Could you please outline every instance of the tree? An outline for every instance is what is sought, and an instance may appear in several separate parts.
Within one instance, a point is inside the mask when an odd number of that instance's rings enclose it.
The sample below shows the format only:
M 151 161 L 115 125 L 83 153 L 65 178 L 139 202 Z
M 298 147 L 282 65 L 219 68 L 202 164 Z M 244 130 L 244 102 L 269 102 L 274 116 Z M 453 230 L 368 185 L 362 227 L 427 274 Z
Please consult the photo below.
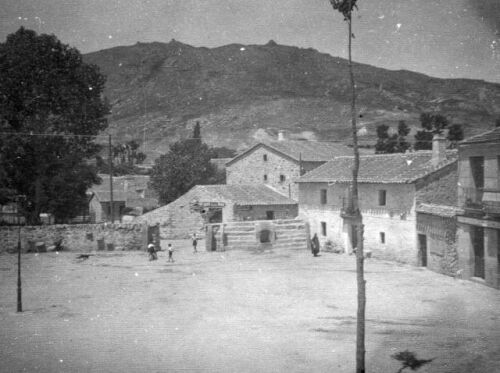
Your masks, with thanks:
M 450 148 L 456 148 L 458 144 L 458 142 L 464 139 L 464 132 L 462 126 L 459 124 L 454 124 L 450 126 L 449 125 L 448 133 L 447 137 L 450 142 Z
M 361 211 L 359 210 L 358 193 L 359 154 L 356 123 L 356 97 L 355 84 L 352 63 L 352 12 L 356 5 L 357 0 L 330 0 L 333 9 L 339 11 L 343 16 L 348 25 L 348 62 L 351 90 L 351 127 L 353 143 L 354 161 L 352 172 L 352 190 L 349 203 L 350 207 L 351 223 L 357 235 L 356 265 L 357 273 L 358 300 L 357 319 L 356 350 L 356 373 L 365 373 L 365 318 L 366 296 L 366 283 L 364 276 L 363 227 Z
M 217 172 L 215 166 L 209 162 L 213 156 L 213 151 L 205 144 L 200 141 L 193 141 L 193 139 L 187 139 L 175 143 L 171 146 L 169 152 L 156 159 L 151 174 L 150 186 L 157 192 L 161 204 L 167 204 L 175 200 L 196 185 L 202 185 L 217 183 Z
M 389 127 L 386 125 L 381 125 L 377 126 L 377 135 L 378 139 L 375 147 L 376 153 L 404 153 L 410 148 L 410 144 L 406 140 L 406 136 L 410 133 L 410 129 L 402 119 L 398 124 L 398 129 L 397 134 L 389 135 Z
M 26 205 L 23 211 L 29 224 L 38 224 L 40 212 L 53 213 L 57 221 L 62 221 L 78 214 L 87 202 L 86 189 L 99 180 L 94 167 L 87 164 L 86 160 L 93 158 L 99 152 L 99 146 L 94 141 L 96 135 L 107 127 L 106 115 L 110 111 L 103 95 L 105 80 L 96 66 L 84 63 L 78 50 L 62 43 L 53 35 L 38 35 L 33 31 L 22 28 L 7 37 L 6 41 L 0 44 L 0 127 L 0 151 L 3 163 L 3 171 L 7 176 L 8 188 L 26 196 Z

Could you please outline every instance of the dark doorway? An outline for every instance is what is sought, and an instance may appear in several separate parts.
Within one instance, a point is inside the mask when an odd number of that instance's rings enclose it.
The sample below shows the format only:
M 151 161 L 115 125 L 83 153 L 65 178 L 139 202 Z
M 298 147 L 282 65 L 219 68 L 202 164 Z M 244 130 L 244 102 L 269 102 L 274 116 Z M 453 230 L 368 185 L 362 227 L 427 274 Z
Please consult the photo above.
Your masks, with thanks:
M 353 250 L 357 248 L 358 244 L 357 227 L 358 226 L 352 225 L 351 226 L 351 240 L 352 248 Z
M 271 239 L 271 231 L 266 229 L 264 229 L 260 231 L 260 236 L 259 234 L 260 242 L 263 243 L 267 243 L 271 242 L 270 237 Z
M 418 234 L 418 260 L 419 266 L 427 267 L 427 238 L 425 234 Z
M 474 226 L 472 229 L 472 243 L 474 254 L 474 277 L 485 278 L 485 272 L 484 249 L 484 227 L 478 227 Z
M 274 218 L 274 211 L 266 211 L 266 219 L 269 220 L 273 220 Z

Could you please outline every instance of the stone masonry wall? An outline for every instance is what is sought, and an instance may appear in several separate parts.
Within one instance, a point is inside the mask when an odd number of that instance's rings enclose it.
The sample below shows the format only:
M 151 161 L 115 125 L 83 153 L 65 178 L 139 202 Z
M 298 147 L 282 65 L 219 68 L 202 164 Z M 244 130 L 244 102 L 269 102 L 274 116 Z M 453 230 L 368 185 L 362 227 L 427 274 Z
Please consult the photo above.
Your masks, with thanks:
M 420 180 L 416 184 L 416 203 L 427 203 L 451 206 L 457 206 L 457 200 L 458 176 L 457 169 L 457 164 L 456 162 Z
M 238 249 L 256 250 L 265 249 L 306 250 L 309 248 L 309 229 L 307 223 L 298 219 L 284 219 L 280 220 L 269 220 L 237 222 L 229 222 L 210 224 L 206 225 L 206 248 L 208 252 L 214 250 L 219 251 Z M 267 237 L 270 242 L 262 242 L 262 230 L 268 231 Z M 213 239 L 210 233 L 213 232 Z
M 226 167 L 226 184 L 265 184 L 270 186 L 280 193 L 294 200 L 298 200 L 298 193 L 297 186 L 292 180 L 300 176 L 299 164 L 293 161 L 263 147 L 258 147 L 252 152 L 243 157 L 234 163 Z M 285 177 L 285 181 L 280 181 L 280 175 Z M 267 183 L 264 179 L 264 175 L 267 175 Z M 264 162 L 264 155 L 268 157 Z
M 103 249 L 102 242 L 105 250 L 111 249 L 111 245 L 114 250 L 140 250 L 145 249 L 147 242 L 147 238 L 148 228 L 146 224 L 105 224 L 59 225 L 25 226 L 21 226 L 21 239 L 22 251 L 25 252 L 30 248 L 30 242 L 44 242 L 47 248 L 53 245 L 56 240 L 63 239 L 62 244 L 65 250 L 82 252 L 98 250 L 98 240 L 101 244 L 100 249 Z M 8 226 L 10 227 L 0 227 L 0 252 L 4 252 L 9 250 L 17 250 L 18 234 L 18 227 Z
M 429 214 L 417 213 L 417 230 L 418 234 L 425 234 L 427 238 L 427 248 L 428 268 L 436 272 L 451 276 L 455 276 L 459 267 L 457 245 L 457 223 L 455 218 L 447 218 Z

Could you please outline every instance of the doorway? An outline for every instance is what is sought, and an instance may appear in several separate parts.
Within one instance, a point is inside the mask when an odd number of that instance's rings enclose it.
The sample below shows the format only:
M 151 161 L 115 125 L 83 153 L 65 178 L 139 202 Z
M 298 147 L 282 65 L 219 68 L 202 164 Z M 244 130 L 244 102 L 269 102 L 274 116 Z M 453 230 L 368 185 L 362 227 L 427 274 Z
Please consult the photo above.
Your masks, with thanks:
M 418 234 L 418 265 L 423 267 L 427 267 L 427 236 L 424 234 Z
M 484 228 L 475 226 L 472 229 L 472 243 L 474 258 L 474 277 L 485 279 L 485 271 L 484 248 Z

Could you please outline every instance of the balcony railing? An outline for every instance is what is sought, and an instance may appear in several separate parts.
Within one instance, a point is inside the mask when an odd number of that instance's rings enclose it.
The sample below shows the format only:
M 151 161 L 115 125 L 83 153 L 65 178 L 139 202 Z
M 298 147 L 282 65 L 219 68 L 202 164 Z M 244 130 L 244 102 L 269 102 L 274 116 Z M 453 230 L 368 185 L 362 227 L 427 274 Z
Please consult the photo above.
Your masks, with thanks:
M 483 190 L 479 188 L 461 188 L 462 200 L 466 209 L 482 210 L 483 206 L 482 202 L 483 194 Z
M 479 211 L 489 214 L 500 214 L 500 189 L 490 188 L 461 188 L 461 193 L 462 197 L 461 200 L 465 209 Z

